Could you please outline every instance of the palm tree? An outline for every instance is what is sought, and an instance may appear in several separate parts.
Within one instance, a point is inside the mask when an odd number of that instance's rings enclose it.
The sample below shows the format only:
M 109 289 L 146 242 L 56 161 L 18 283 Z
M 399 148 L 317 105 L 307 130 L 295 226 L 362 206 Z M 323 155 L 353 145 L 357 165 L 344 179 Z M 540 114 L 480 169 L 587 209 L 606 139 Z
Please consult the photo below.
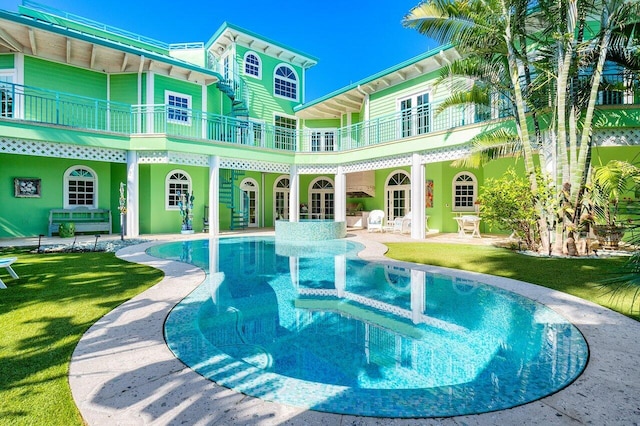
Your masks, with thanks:
M 512 133 L 504 126 L 494 128 L 472 141 L 474 148 L 466 164 L 476 164 L 506 155 L 522 155 L 533 193 L 537 195 L 536 169 L 535 154 L 548 155 L 541 160 L 550 163 L 555 174 L 555 193 L 566 199 L 557 215 L 557 249 L 561 249 L 566 228 L 574 229 L 578 222 L 590 159 L 595 108 L 606 58 L 623 57 L 630 49 L 630 40 L 637 40 L 640 3 L 634 0 L 428 0 L 416 7 L 405 17 L 404 25 L 444 43 L 452 43 L 461 53 L 462 59 L 445 69 L 443 79 L 455 76 L 470 78 L 474 83 L 473 89 L 466 94 L 454 93 L 442 107 L 464 104 L 486 105 L 491 93 L 498 93 L 510 102 L 514 124 Z M 540 201 L 540 235 L 547 229 L 545 207 Z M 595 15 L 601 18 L 596 32 L 591 32 L 589 23 Z M 590 76 L 588 83 L 580 86 L 580 75 Z M 540 131 L 543 126 L 546 130 L 546 136 Z M 635 60 L 637 55 L 625 55 Z
M 620 0 L 565 0 L 561 1 L 541 0 L 539 10 L 542 17 L 549 24 L 543 33 L 547 40 L 556 40 L 540 49 L 541 59 L 536 66 L 550 71 L 552 87 L 556 89 L 552 104 L 554 112 L 552 130 L 555 138 L 556 172 L 556 185 L 566 187 L 568 207 L 563 221 L 558 224 L 556 241 L 561 248 L 563 225 L 570 224 L 572 228 L 577 227 L 581 213 L 582 199 L 587 179 L 591 154 L 594 119 L 606 60 L 615 58 L 614 54 L 624 54 L 634 27 L 638 27 L 640 7 L 638 1 Z M 590 30 L 589 21 L 595 17 L 599 17 L 599 28 L 594 32 Z
M 532 1 L 526 0 L 429 0 L 415 7 L 404 19 L 403 24 L 443 43 L 452 43 L 463 57 L 444 69 L 440 82 L 466 81 L 470 78 L 474 86 L 469 90 L 459 90 L 452 84 L 452 95 L 442 104 L 439 111 L 454 105 L 467 105 L 491 107 L 492 100 L 499 99 L 507 103 L 513 122 L 511 127 L 502 125 L 489 129 L 472 141 L 472 154 L 461 161 L 466 165 L 477 166 L 496 157 L 522 155 L 532 194 L 538 194 L 535 155 L 539 141 L 539 126 L 537 114 L 531 120 L 528 112 L 533 105 L 528 103 L 536 98 L 532 94 L 533 83 L 530 70 L 528 46 L 534 41 L 530 36 L 532 29 L 539 29 L 539 24 L 531 13 Z

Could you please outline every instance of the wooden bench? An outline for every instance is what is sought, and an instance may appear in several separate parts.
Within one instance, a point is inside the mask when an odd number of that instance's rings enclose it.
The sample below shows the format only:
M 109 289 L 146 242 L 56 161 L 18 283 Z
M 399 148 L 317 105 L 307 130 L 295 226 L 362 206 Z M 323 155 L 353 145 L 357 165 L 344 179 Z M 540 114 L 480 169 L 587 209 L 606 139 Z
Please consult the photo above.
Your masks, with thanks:
M 59 233 L 59 228 L 62 223 L 74 223 L 76 233 L 86 233 L 103 232 L 112 233 L 112 219 L 110 209 L 92 209 L 79 207 L 75 209 L 54 209 L 50 210 L 49 220 L 48 235 L 51 236 L 55 233 Z

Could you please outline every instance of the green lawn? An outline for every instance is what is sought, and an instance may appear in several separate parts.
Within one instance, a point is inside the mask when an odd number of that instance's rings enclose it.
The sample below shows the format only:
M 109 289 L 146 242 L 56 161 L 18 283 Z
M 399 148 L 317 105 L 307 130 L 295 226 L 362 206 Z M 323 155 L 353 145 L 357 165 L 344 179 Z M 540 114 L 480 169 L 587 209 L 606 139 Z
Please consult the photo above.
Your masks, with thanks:
M 113 253 L 30 254 L 26 249 L 2 249 L 0 257 L 18 256 L 18 260 L 13 266 L 20 278 L 13 280 L 1 269 L 2 278 L 9 288 L 0 292 L 0 424 L 23 425 L 83 425 L 82 420 L 72 398 L 67 379 L 71 355 L 81 336 L 94 322 L 117 306 L 159 281 L 163 275 L 161 271 L 117 259 Z
M 536 257 L 520 254 L 499 247 L 417 242 L 415 243 L 388 243 L 389 250 L 386 255 L 393 259 L 478 272 L 511 278 L 543 286 L 571 294 L 604 306 L 640 321 L 639 306 L 632 306 L 633 291 L 629 290 L 621 295 L 614 298 L 598 282 L 608 278 L 625 263 L 626 258 L 556 258 Z

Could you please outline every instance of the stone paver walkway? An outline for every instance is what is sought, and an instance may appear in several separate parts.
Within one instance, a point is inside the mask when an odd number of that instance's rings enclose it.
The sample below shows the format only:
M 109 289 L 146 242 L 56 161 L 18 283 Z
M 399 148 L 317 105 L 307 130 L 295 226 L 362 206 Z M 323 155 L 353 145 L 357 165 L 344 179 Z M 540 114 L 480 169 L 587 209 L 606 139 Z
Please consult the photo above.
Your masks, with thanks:
M 502 278 L 483 277 L 483 281 L 539 301 L 561 313 L 580 329 L 589 344 L 590 358 L 584 373 L 570 386 L 544 399 L 507 410 L 486 414 L 438 419 L 389 419 L 356 417 L 315 412 L 263 401 L 219 386 L 195 373 L 174 357 L 164 342 L 163 322 L 171 308 L 204 280 L 204 272 L 190 265 L 153 258 L 143 251 L 159 241 L 122 249 L 117 255 L 126 260 L 146 264 L 163 270 L 166 276 L 162 282 L 121 305 L 94 324 L 82 338 L 72 357 L 69 379 L 74 399 L 88 425 L 178 425 L 242 424 L 251 425 L 310 424 L 317 425 L 574 425 L 586 424 L 609 425 L 632 425 L 640 423 L 640 323 L 581 299 L 541 287 Z M 375 235 L 359 231 L 349 233 L 349 238 L 365 244 L 366 248 L 360 255 L 365 259 L 398 264 L 384 257 L 385 247 L 380 242 L 386 239 L 400 239 L 411 242 L 406 236 Z M 437 273 L 441 268 L 410 264 L 414 268 Z M 455 271 L 458 276 L 477 280 L 478 274 Z

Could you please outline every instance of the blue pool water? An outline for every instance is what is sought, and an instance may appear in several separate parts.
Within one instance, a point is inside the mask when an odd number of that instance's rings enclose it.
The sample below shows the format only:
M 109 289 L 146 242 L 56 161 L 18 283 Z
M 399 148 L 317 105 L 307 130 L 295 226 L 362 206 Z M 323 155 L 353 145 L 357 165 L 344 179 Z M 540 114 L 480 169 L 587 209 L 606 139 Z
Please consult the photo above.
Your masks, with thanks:
M 356 254 L 363 247 L 347 240 L 315 241 L 311 244 L 285 243 L 271 238 L 229 238 L 166 244 L 149 249 L 153 256 L 189 262 L 208 271 L 208 280 L 174 308 L 164 325 L 167 344 L 186 365 L 219 384 L 255 397 L 319 411 L 378 417 L 443 417 L 500 410 L 540 399 L 568 385 L 584 370 L 588 356 L 587 344 L 579 331 L 551 309 L 523 297 L 478 282 L 423 271 L 361 261 Z

